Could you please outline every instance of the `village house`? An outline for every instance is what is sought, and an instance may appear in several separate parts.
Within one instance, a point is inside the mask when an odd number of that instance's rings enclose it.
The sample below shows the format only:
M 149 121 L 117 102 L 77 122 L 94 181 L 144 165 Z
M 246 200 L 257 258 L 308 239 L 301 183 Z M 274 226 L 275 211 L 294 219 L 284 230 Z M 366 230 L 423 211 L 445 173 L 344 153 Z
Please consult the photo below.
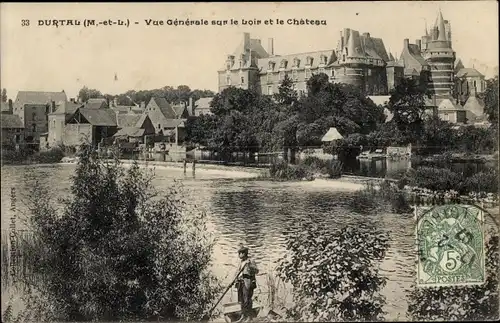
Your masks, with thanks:
M 40 140 L 40 136 L 48 132 L 48 115 L 53 112 L 62 104 L 68 100 L 64 91 L 58 92 L 23 91 L 19 91 L 15 100 L 13 103 L 13 114 L 19 116 L 24 126 L 24 138 L 27 143 L 38 144 Z
M 144 143 L 147 137 L 155 135 L 155 130 L 154 126 L 152 122 L 147 114 L 133 114 L 135 113 L 124 114 L 116 113 L 118 131 L 113 135 L 115 142 L 120 143 L 126 142 L 127 143 Z
M 16 147 L 23 143 L 23 135 L 24 125 L 19 116 L 18 115 L 6 114 L 2 113 L 0 121 L 2 131 L 1 136 L 1 140 L 2 148 L 6 147 L 11 148 Z
M 119 105 L 118 103 L 118 99 L 116 96 L 113 101 L 110 102 L 110 108 L 114 110 L 116 113 L 123 114 L 127 114 L 131 113 L 136 114 L 141 114 L 144 112 L 145 108 L 145 102 L 141 102 L 140 104 L 128 105 Z
M 195 104 L 194 111 L 193 115 L 195 116 L 206 115 L 211 114 L 211 109 L 210 104 L 213 98 L 209 97 L 210 98 L 201 98 L 197 100 Z
M 117 123 L 116 114 L 113 110 L 105 108 L 92 108 L 78 107 L 66 124 L 64 128 L 63 139 L 63 144 L 66 146 L 79 146 L 83 140 L 88 140 L 94 147 L 103 142 L 107 139 L 112 137 L 117 132 Z
M 65 128 L 66 123 L 70 120 L 72 116 L 78 108 L 83 106 L 83 104 L 78 102 L 74 99 L 70 99 L 70 101 L 64 103 L 59 105 L 55 112 L 50 113 L 48 116 L 48 129 L 47 142 L 49 147 L 53 147 L 58 146 L 63 144 L 63 139 Z
M 186 134 L 185 123 L 188 114 L 186 107 L 178 106 L 175 109 L 172 105 L 168 103 L 166 99 L 161 97 L 153 97 L 146 106 L 145 112 L 150 118 L 154 125 L 156 134 L 170 137 L 170 141 L 176 143 L 177 145 L 183 142 Z

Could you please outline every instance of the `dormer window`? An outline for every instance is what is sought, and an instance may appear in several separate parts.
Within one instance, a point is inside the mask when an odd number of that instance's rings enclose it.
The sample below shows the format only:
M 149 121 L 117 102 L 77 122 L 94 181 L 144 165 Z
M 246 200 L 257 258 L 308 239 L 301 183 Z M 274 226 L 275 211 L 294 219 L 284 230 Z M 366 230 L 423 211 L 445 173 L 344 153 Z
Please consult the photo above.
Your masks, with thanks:
M 226 77 L 226 83 L 227 85 L 231 85 L 231 77 L 232 76 L 228 75 Z
M 319 68 L 319 73 L 322 74 L 320 73 L 325 73 L 325 69 L 323 68 Z
M 306 82 L 311 76 L 311 72 L 310 69 L 306 68 L 305 71 L 305 78 Z
M 281 63 L 280 68 L 286 69 L 287 67 L 287 60 L 282 60 Z
M 270 70 L 274 70 L 275 64 L 275 62 L 273 61 L 269 61 L 268 68 Z
M 298 68 L 300 63 L 300 59 L 296 58 L 294 60 L 294 67 L 297 68 Z
M 321 64 L 326 64 L 327 62 L 327 57 L 325 55 L 321 55 L 320 60 Z
M 313 62 L 313 58 L 309 56 L 307 58 L 307 64 L 308 66 L 312 66 Z

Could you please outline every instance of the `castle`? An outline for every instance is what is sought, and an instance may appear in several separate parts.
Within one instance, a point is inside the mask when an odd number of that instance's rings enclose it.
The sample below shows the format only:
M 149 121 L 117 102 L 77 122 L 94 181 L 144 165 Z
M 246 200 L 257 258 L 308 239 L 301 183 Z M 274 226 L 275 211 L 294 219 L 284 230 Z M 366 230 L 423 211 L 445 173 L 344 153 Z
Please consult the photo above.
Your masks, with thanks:
M 269 38 L 267 50 L 263 47 L 260 39 L 251 39 L 249 33 L 244 33 L 242 41 L 233 54 L 227 56 L 225 64 L 218 72 L 219 92 L 230 86 L 254 90 L 262 94 L 271 95 L 277 92 L 280 83 L 287 74 L 292 79 L 294 89 L 300 94 L 307 94 L 306 82 L 313 74 L 322 73 L 327 75 L 331 82 L 352 84 L 358 87 L 368 96 L 387 96 L 392 89 L 396 87 L 403 78 L 412 78 L 425 84 L 433 96 L 432 104 L 437 107 L 445 100 L 450 101 L 456 111 L 462 109 L 457 105 L 464 105 L 469 97 L 485 90 L 484 76 L 472 69 L 465 69 L 459 60 L 455 64 L 456 54 L 452 47 L 451 25 L 439 11 L 433 27 L 429 30 L 425 27 L 425 34 L 412 45 L 408 39 L 404 39 L 401 55 L 397 58 L 387 51 L 382 39 L 374 37 L 367 32 L 361 34 L 355 30 L 347 28 L 342 30 L 336 48 L 320 51 L 283 55 L 275 55 L 274 50 L 274 40 Z M 478 78 L 472 79 L 473 75 Z

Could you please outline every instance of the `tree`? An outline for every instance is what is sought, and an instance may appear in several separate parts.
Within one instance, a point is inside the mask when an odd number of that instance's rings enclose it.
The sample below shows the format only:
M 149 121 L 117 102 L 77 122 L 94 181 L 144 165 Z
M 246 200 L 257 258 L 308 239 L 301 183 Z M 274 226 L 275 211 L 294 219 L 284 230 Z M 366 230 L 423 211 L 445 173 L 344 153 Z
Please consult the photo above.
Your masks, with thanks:
M 297 93 L 293 88 L 293 80 L 287 75 L 289 74 L 285 74 L 285 76 L 280 85 L 278 89 L 278 93 L 274 94 L 274 98 L 278 103 L 286 105 L 290 105 L 297 101 Z
M 95 89 L 90 89 L 86 86 L 85 86 L 81 89 L 80 90 L 78 95 L 81 102 L 86 102 L 88 99 L 93 98 L 102 98 L 103 96 L 103 94 L 99 91 Z
M 32 259 L 33 276 L 45 278 L 26 281 L 32 292 L 27 302 L 30 308 L 38 308 L 37 317 L 33 317 L 32 321 L 60 321 L 185 320 L 199 320 L 206 312 L 221 289 L 210 270 L 212 243 L 206 233 L 204 214 L 189 212 L 178 198 L 181 192 L 174 187 L 164 196 L 158 194 L 151 185 L 151 177 L 140 169 L 136 163 L 127 169 L 121 167 L 117 159 L 110 162 L 101 160 L 89 145 L 84 144 L 80 152 L 79 159 L 72 181 L 71 196 L 63 201 L 62 209 L 53 205 L 46 188 L 34 182 L 30 207 L 33 238 L 30 243 L 35 255 Z
M 424 85 L 408 78 L 404 78 L 401 83 L 397 85 L 395 89 L 391 93 L 388 105 L 388 109 L 393 115 L 392 121 L 395 122 L 401 132 L 411 136 L 412 141 L 418 142 L 423 128 L 424 116 L 426 109 L 425 97 L 431 97 Z
M 496 75 L 495 78 L 487 80 L 487 84 L 486 89 L 484 94 L 485 112 L 487 115 L 489 120 L 493 125 L 498 126 L 499 105 L 498 101 L 499 93 L 498 86 L 499 88 L 499 79 Z
M 204 146 L 208 146 L 209 142 L 217 127 L 217 118 L 212 115 L 200 115 L 202 116 L 188 118 L 186 125 L 186 141 Z
M 8 101 L 7 92 L 6 88 L 3 88 L 2 91 L 1 98 L 1 102 L 5 102 L 4 103 Z

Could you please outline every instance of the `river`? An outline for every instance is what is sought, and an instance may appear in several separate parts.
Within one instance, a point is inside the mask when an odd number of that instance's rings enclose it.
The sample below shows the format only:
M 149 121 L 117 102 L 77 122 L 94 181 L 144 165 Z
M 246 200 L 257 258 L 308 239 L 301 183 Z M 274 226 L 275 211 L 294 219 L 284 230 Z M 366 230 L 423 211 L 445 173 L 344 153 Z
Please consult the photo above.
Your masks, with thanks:
M 333 228 L 341 226 L 368 223 L 390 234 L 390 247 L 381 266 L 383 274 L 389 279 L 383 293 L 387 299 L 387 320 L 404 319 L 406 310 L 405 290 L 409 288 L 414 276 L 414 223 L 411 217 L 394 214 L 380 214 L 362 215 L 350 210 L 348 203 L 353 191 L 343 187 L 317 186 L 312 182 L 294 182 L 284 183 L 233 179 L 231 172 L 198 169 L 194 178 L 190 170 L 185 175 L 181 168 L 157 168 L 153 184 L 160 190 L 171 186 L 174 179 L 178 179 L 182 184 L 188 207 L 202 208 L 207 212 L 210 230 L 217 238 L 213 256 L 215 273 L 227 283 L 229 274 L 235 272 L 231 264 L 237 261 L 237 249 L 240 244 L 246 245 L 264 273 L 269 272 L 277 259 L 287 252 L 284 245 L 287 235 L 293 234 L 290 225 L 309 217 L 325 226 Z M 70 176 L 76 166 L 59 164 L 32 167 L 24 166 L 5 166 L 1 168 L 2 183 L 1 187 L 2 235 L 6 234 L 11 215 L 10 206 L 10 194 L 12 186 L 16 188 L 18 204 L 22 205 L 27 180 L 34 178 L 42 179 L 52 187 L 56 196 L 64 196 L 68 192 L 70 185 Z M 255 294 L 264 293 L 265 287 L 265 276 L 259 276 L 259 289 Z M 8 289 L 2 287 L 2 301 L 10 293 Z

